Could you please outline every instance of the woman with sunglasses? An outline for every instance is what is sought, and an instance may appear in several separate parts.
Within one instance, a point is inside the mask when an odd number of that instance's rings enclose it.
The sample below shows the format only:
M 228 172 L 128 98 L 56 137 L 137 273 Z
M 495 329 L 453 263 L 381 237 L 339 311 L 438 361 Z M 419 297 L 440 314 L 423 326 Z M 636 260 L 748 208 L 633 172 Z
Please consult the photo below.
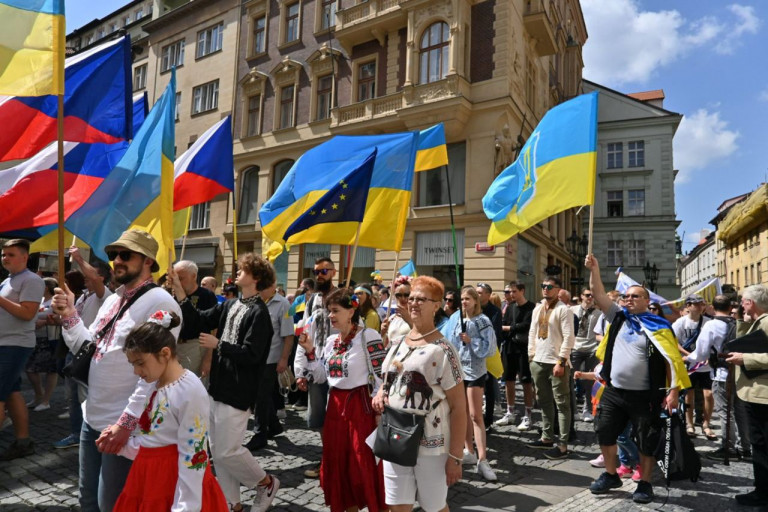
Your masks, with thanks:
M 371 407 L 371 390 L 381 385 L 381 369 L 386 350 L 378 333 L 360 323 L 358 296 L 351 289 L 343 288 L 331 292 L 325 300 L 331 325 L 339 333 L 330 335 L 322 348 L 317 350 L 310 338 L 302 336 L 299 340 L 306 361 L 304 366 L 314 383 L 328 383 L 330 391 L 322 436 L 324 446 L 320 471 L 320 484 L 331 512 L 354 511 L 367 507 L 370 512 L 377 512 L 385 508 L 382 467 L 376 463 L 373 453 L 365 442 L 366 437 L 377 428 L 375 414 Z
M 445 296 L 443 309 L 449 318 L 451 316 L 458 310 L 460 302 L 459 295 L 456 291 L 449 291 L 445 293 Z
M 391 340 L 398 339 L 408 334 L 410 331 L 412 323 L 408 309 L 408 300 L 411 290 L 411 277 L 407 276 L 398 276 L 394 282 L 395 290 L 396 307 L 391 305 L 392 303 L 391 298 L 387 310 L 388 317 L 381 323 L 381 331 L 385 344 L 389 345 Z
M 476 472 L 488 481 L 498 480 L 487 460 L 486 432 L 482 406 L 485 384 L 487 377 L 486 358 L 492 354 L 496 347 L 496 338 L 492 323 L 482 312 L 478 293 L 472 285 L 461 287 L 461 312 L 456 312 L 442 331 L 459 353 L 461 363 L 465 378 L 464 382 L 467 401 L 468 416 L 471 420 L 467 425 L 463 458 L 463 464 L 476 464 Z M 477 448 L 474 452 L 473 440 Z
M 658 316 L 664 316 L 662 310 L 661 305 L 657 302 L 651 302 L 648 308 L 649 312 Z
M 419 447 L 416 466 L 408 467 L 384 461 L 386 501 L 392 512 L 410 512 L 417 500 L 422 509 L 428 512 L 448 512 L 447 499 L 448 488 L 461 478 L 461 454 L 466 426 L 466 407 L 464 403 L 463 376 L 458 355 L 453 347 L 443 336 L 434 323 L 435 312 L 441 309 L 443 285 L 434 277 L 420 276 L 414 280 L 408 307 L 413 326 L 407 335 L 393 340 L 393 346 L 383 364 L 385 381 L 373 401 L 373 409 L 382 413 L 385 405 L 404 412 L 425 416 L 424 435 Z

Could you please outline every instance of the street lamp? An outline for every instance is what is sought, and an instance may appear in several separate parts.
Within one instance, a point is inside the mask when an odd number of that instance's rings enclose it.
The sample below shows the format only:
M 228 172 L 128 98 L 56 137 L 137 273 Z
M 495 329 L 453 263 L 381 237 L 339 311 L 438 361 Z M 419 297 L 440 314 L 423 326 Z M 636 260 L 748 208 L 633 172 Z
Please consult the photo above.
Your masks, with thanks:
M 649 288 L 652 292 L 656 292 L 656 284 L 658 280 L 660 270 L 655 263 L 652 266 L 648 260 L 643 268 L 645 279 L 647 283 Z
M 583 263 L 588 247 L 588 239 L 585 233 L 581 238 L 574 229 L 571 236 L 566 239 L 567 248 L 574 261 L 577 270 L 578 280 L 576 284 L 580 287 L 583 285 L 582 275 L 583 269 Z

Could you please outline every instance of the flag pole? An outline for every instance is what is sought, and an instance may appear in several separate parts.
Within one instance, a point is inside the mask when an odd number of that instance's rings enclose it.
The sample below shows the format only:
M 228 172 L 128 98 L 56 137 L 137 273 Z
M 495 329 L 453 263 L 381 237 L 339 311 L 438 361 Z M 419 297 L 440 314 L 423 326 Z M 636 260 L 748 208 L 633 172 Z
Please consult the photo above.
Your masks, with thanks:
M 393 271 L 393 277 L 390 286 L 390 295 L 388 303 L 386 317 L 389 318 L 392 310 L 392 302 L 394 298 L 395 291 L 395 285 L 394 285 L 397 275 L 400 254 L 399 250 L 396 254 L 395 263 Z
M 451 228 L 454 253 L 454 262 L 457 287 L 461 290 L 461 283 L 459 266 L 458 251 L 456 236 L 454 217 L 451 193 L 450 181 L 448 167 L 446 164 L 445 169 L 449 208 Z
M 588 229 L 588 245 L 587 254 L 589 255 L 593 253 L 593 234 L 594 212 L 594 202 L 590 207 L 590 211 Z
M 355 239 L 351 257 L 351 261 L 349 263 L 347 271 L 346 286 L 347 288 L 351 288 L 350 284 L 351 282 L 351 276 L 354 265 L 354 263 L 359 242 L 359 238 L 361 229 L 362 222 L 358 222 L 358 224 Z
M 58 99 L 57 118 L 57 145 L 58 159 L 57 180 L 58 202 L 58 266 L 59 282 L 63 279 L 66 272 L 64 248 L 64 150 L 63 146 L 64 128 L 64 118 L 63 114 L 64 108 L 64 93 L 57 95 Z
M 179 260 L 183 260 L 184 256 L 187 237 L 190 222 L 191 218 L 191 207 L 188 207 L 187 210 L 186 222 L 185 224 L 186 228 L 183 236 L 182 237 L 182 245 Z

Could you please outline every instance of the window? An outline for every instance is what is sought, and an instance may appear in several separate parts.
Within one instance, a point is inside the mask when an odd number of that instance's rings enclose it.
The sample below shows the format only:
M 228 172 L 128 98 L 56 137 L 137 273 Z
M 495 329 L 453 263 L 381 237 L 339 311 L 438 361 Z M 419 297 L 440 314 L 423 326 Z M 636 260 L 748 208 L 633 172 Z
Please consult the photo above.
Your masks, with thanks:
M 295 41 L 299 39 L 299 17 L 300 3 L 297 2 L 287 7 L 285 22 L 285 43 Z
M 143 10 L 144 9 L 140 8 L 135 11 L 135 15 L 134 19 L 137 21 L 141 19 L 143 16 Z
M 197 39 L 196 57 L 198 59 L 222 49 L 223 35 L 223 23 L 219 23 L 218 25 L 199 32 Z
M 623 217 L 623 191 L 607 191 L 607 201 L 608 217 Z
M 761 284 L 762 282 L 762 263 L 757 261 L 756 266 L 756 273 L 757 271 L 756 280 L 756 284 Z
M 645 190 L 628 190 L 628 216 L 643 216 L 645 209 L 644 194 Z
M 374 98 L 376 95 L 375 93 L 376 61 L 371 61 L 359 66 L 358 71 L 357 101 L 363 101 Z
M 133 90 L 135 91 L 143 89 L 146 87 L 147 70 L 148 66 L 145 64 L 135 68 L 134 73 Z
M 419 193 L 419 206 L 436 206 L 449 204 L 448 184 L 444 167 L 418 173 Z M 464 204 L 465 196 L 466 142 L 447 144 L 449 161 L 448 170 L 448 179 L 450 183 L 450 200 L 455 204 Z
M 607 264 L 611 266 L 618 266 L 622 265 L 622 240 L 607 240 Z
M 260 111 L 261 101 L 261 95 L 256 95 L 248 97 L 248 107 L 247 136 L 254 136 L 259 134 Z
M 322 77 L 318 78 L 317 89 L 317 106 L 316 119 L 319 120 L 326 119 L 330 117 L 333 87 L 333 75 L 327 75 Z
M 279 162 L 275 165 L 274 170 L 272 184 L 272 195 L 276 192 L 279 186 L 290 170 L 294 163 L 294 160 L 284 160 Z
M 336 21 L 337 0 L 323 0 L 322 2 L 321 29 L 327 29 L 335 25 Z
M 643 266 L 646 259 L 645 254 L 645 240 L 629 240 L 628 261 L 628 266 Z
M 181 92 L 177 92 L 175 96 L 175 121 L 179 121 L 180 117 L 181 101 Z
M 129 25 L 132 21 L 131 17 L 132 16 L 128 15 L 123 18 L 123 26 L 125 26 Z
M 237 224 L 255 224 L 257 218 L 258 208 L 258 194 L 259 166 L 254 166 L 245 170 L 241 175 L 242 185 L 241 184 L 240 203 L 238 214 Z
M 438 22 L 429 26 L 422 36 L 420 44 L 420 83 L 424 84 L 441 80 L 447 76 L 449 60 L 449 40 L 450 36 L 448 23 Z
M 295 87 L 293 84 L 282 88 L 280 92 L 280 116 L 279 129 L 289 128 L 293 126 L 294 93 Z
M 623 143 L 620 142 L 616 143 L 607 143 L 607 169 L 619 168 L 623 168 Z
M 198 204 L 193 206 L 191 212 L 189 230 L 200 229 L 206 229 L 209 227 L 210 211 L 210 201 Z
M 161 54 L 161 73 L 169 70 L 174 66 L 179 67 L 183 65 L 184 56 L 185 40 L 182 39 L 163 48 Z
M 536 86 L 536 68 L 534 60 L 528 57 L 527 65 L 526 82 L 525 87 L 526 85 L 525 95 L 526 93 L 526 101 L 530 107 L 535 108 Z
M 118 27 L 117 23 L 112 23 L 110 26 L 110 33 L 112 33 L 116 32 Z
M 266 16 L 261 16 L 261 17 L 254 19 L 253 48 L 253 54 L 256 55 L 266 52 Z
M 629 141 L 628 144 L 628 167 L 644 167 L 644 141 Z
M 193 89 L 193 102 L 192 115 L 218 108 L 218 95 L 219 81 L 217 80 L 212 82 L 198 86 Z
M 98 38 L 99 40 L 103 38 L 105 35 L 105 30 L 103 27 L 98 30 Z

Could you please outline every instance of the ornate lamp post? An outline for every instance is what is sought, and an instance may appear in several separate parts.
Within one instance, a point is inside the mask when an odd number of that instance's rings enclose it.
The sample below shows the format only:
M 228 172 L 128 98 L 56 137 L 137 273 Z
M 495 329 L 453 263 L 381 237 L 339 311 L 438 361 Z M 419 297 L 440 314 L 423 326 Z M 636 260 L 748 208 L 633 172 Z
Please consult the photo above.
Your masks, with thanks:
M 649 289 L 655 293 L 656 291 L 656 283 L 657 285 L 660 270 L 655 263 L 652 266 L 651 263 L 647 261 L 645 266 L 643 267 L 644 275 L 647 284 Z
M 583 286 L 583 281 L 582 277 L 583 269 L 583 262 L 587 252 L 588 244 L 587 234 L 583 234 L 580 238 L 575 229 L 573 230 L 571 236 L 566 239 L 567 248 L 574 261 L 577 271 L 578 278 L 575 284 L 572 280 L 571 284 L 576 285 L 577 293 L 581 290 L 578 289 Z

